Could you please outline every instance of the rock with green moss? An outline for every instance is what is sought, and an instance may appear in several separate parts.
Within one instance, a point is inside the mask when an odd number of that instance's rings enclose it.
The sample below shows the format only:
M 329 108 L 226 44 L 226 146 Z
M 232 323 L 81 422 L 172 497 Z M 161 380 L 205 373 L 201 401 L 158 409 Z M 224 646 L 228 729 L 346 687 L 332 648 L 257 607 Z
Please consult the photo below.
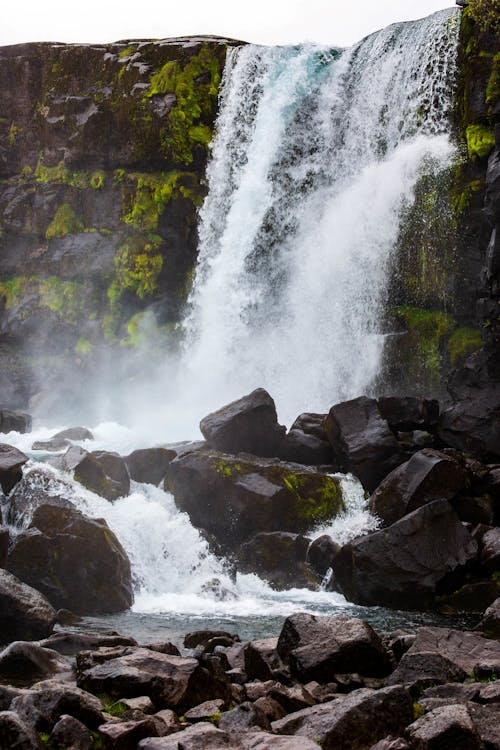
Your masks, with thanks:
M 259 533 L 240 546 L 237 556 L 237 567 L 239 571 L 246 573 L 254 573 L 267 581 L 275 590 L 284 590 L 292 588 L 303 588 L 318 589 L 318 582 L 306 563 L 306 556 L 311 540 L 302 535 L 283 532 L 273 532 L 269 533 Z
M 204 448 L 177 457 L 170 463 L 164 487 L 173 493 L 177 507 L 189 514 L 192 523 L 214 535 L 219 543 L 227 549 L 234 549 L 257 533 L 281 531 L 301 534 L 333 518 L 345 508 L 340 481 L 335 477 L 320 473 L 303 466 L 243 454 L 236 456 Z

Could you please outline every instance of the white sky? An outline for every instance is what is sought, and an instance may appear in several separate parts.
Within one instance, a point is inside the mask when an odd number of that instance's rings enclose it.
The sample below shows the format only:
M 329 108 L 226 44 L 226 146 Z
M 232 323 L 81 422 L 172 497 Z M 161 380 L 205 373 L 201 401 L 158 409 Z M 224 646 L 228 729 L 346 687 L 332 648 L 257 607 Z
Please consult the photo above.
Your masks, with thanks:
M 129 38 L 164 38 L 185 35 L 212 34 L 231 37 L 260 44 L 282 44 L 306 41 L 345 46 L 350 45 L 364 36 L 393 22 L 419 18 L 441 9 L 454 6 L 454 0 L 252 0 L 244 2 L 233 0 L 83 0 L 73 3 L 61 0 L 1 0 L 0 21 L 0 45 L 34 41 L 85 42 L 108 42 Z

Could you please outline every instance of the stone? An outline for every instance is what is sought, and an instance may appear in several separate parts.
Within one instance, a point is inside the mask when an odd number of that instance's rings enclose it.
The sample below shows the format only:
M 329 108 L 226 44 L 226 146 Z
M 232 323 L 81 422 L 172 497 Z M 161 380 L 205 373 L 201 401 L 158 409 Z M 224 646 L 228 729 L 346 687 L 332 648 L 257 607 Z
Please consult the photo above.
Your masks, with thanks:
M 324 428 L 324 422 L 326 415 L 313 413 L 304 413 L 297 418 L 284 438 L 278 451 L 279 457 L 287 461 L 308 465 L 331 465 L 333 461 L 333 453 Z
M 342 546 L 337 543 L 328 535 L 322 535 L 311 542 L 308 548 L 306 558 L 307 563 L 318 576 L 322 580 L 329 569 L 333 568 L 335 558 Z
M 19 411 L 13 411 L 5 409 L 0 409 L 0 433 L 17 432 L 23 434 L 31 432 L 32 426 L 32 419 L 30 415 Z
M 473 674 L 479 663 L 489 661 L 500 663 L 500 643 L 484 637 L 478 633 L 437 627 L 422 627 L 418 629 L 416 639 L 395 670 L 386 681 L 390 684 L 404 684 L 428 686 L 432 683 L 436 684 L 463 681 L 468 674 Z
M 181 654 L 179 650 L 173 643 L 169 642 L 157 642 L 155 643 L 150 643 L 144 644 L 144 647 L 157 652 L 171 655 L 180 656 Z
M 480 497 L 460 495 L 451 500 L 451 504 L 461 521 L 465 523 L 491 525 L 494 521 L 494 502 L 492 498 L 487 496 Z
M 236 456 L 203 449 L 182 455 L 171 462 L 165 482 L 165 489 L 173 494 L 178 508 L 190 516 L 192 524 L 209 532 L 225 549 L 239 549 L 241 542 L 260 532 L 287 532 L 303 534 L 320 523 L 330 520 L 345 507 L 339 478 L 317 472 L 307 467 L 246 455 Z
M 125 461 L 116 453 L 104 451 L 95 451 L 86 455 L 80 463 L 75 467 L 74 479 L 91 491 L 111 501 L 116 500 L 121 497 L 128 495 L 130 491 L 130 478 Z
M 245 671 L 249 680 L 258 680 L 265 681 L 271 679 L 277 670 L 281 670 L 283 665 L 277 651 L 278 638 L 273 638 L 259 639 L 249 642 L 246 646 L 244 651 L 245 663 Z
M 138 750 L 221 750 L 225 747 L 229 750 L 317 750 L 317 744 L 304 738 L 280 738 L 265 732 L 247 732 L 236 735 L 221 730 L 208 723 L 200 723 L 184 730 L 181 734 L 160 738 L 150 738 L 142 740 L 138 745 Z
M 308 707 L 314 705 L 316 701 L 310 693 L 301 685 L 297 685 L 290 687 L 282 685 L 278 685 L 271 688 L 268 694 L 269 698 L 278 703 L 282 708 L 285 714 L 288 714 Z
M 129 472 L 131 479 L 138 482 L 152 484 L 156 486 L 165 478 L 170 462 L 177 457 L 177 451 L 168 448 L 159 447 L 147 449 L 139 449 L 124 457 L 124 460 Z
M 180 657 L 163 654 L 142 648 L 136 648 L 130 653 L 107 661 L 89 669 L 81 671 L 78 677 L 78 686 L 96 693 L 106 693 L 115 698 L 149 696 L 158 709 L 171 708 L 183 712 L 205 701 L 219 698 L 228 701 L 230 693 L 230 684 L 223 672 L 217 670 L 214 662 L 208 661 L 202 664 L 197 659 Z
M 393 470 L 383 481 L 371 496 L 369 503 L 369 510 L 382 521 L 382 525 L 388 527 L 409 513 L 438 498 L 451 499 L 456 496 L 465 485 L 468 476 L 460 464 L 445 454 L 434 450 L 425 449 L 413 455 L 410 460 Z
M 390 734 L 400 735 L 413 718 L 413 704 L 409 693 L 400 686 L 395 686 L 375 691 L 363 688 L 341 698 L 290 714 L 281 720 L 272 723 L 272 728 L 275 734 L 304 736 L 319 743 L 323 750 L 334 750 L 340 747 L 344 750 L 357 750 L 371 745 Z
M 0 680 L 15 680 L 16 684 L 29 686 L 38 680 L 47 678 L 63 673 L 71 674 L 70 664 L 56 652 L 31 642 L 14 641 L 0 652 Z
M 66 656 L 73 656 L 85 649 L 96 650 L 104 647 L 127 646 L 137 646 L 136 640 L 130 637 L 116 634 L 96 633 L 97 634 L 57 630 L 57 632 L 47 638 L 40 641 L 39 645 L 57 652 Z
M 494 573 L 500 571 L 500 528 L 496 527 L 486 532 L 482 537 L 480 559 L 481 563 L 489 572 Z
M 225 705 L 224 700 L 220 699 L 206 701 L 186 711 L 184 715 L 188 722 L 207 721 L 213 717 L 219 715 L 224 709 Z
M 270 697 L 262 697 L 256 700 L 253 705 L 264 713 L 266 719 L 270 722 L 278 720 L 282 718 L 286 715 L 287 711 L 285 711 L 279 702 Z
M 77 426 L 68 428 L 61 431 L 52 436 L 52 439 L 65 439 L 73 441 L 95 440 L 92 432 L 86 428 Z
M 48 463 L 55 468 L 61 471 L 68 472 L 73 472 L 76 467 L 88 454 L 86 450 L 80 446 L 76 445 L 71 445 L 62 456 L 59 456 L 49 459 Z
M 0 626 L 1 640 L 5 643 L 18 640 L 31 640 L 47 637 L 52 631 L 56 618 L 56 612 L 47 599 L 39 592 L 22 582 L 6 570 L 0 569 Z
M 233 733 L 245 732 L 259 727 L 268 730 L 272 729 L 270 723 L 263 710 L 254 703 L 245 702 L 235 708 L 222 714 L 218 725 L 221 730 Z
M 99 733 L 105 740 L 105 747 L 111 750 L 134 750 L 142 739 L 152 737 L 157 737 L 159 734 L 158 728 L 164 723 L 155 721 L 153 717 L 148 717 L 144 719 L 136 721 L 123 721 L 116 723 L 110 723 L 102 724 L 98 729 Z
M 68 448 L 71 444 L 71 442 L 64 438 L 53 438 L 43 441 L 35 441 L 30 448 L 34 451 L 61 452 Z
M 241 545 L 236 556 L 238 571 L 245 573 L 254 573 L 268 582 L 273 589 L 280 590 L 295 588 L 316 588 L 317 584 L 306 564 L 306 555 L 311 540 L 301 535 L 284 532 L 263 532 L 255 535 Z
M 500 680 L 495 680 L 494 682 L 486 684 L 480 684 L 479 697 L 479 702 L 483 704 L 492 704 L 490 703 L 500 704 Z
M 92 738 L 91 733 L 87 727 L 75 718 L 67 714 L 63 714 L 52 730 L 51 739 L 54 743 L 68 750 L 92 750 Z
M 264 389 L 260 388 L 247 395 L 227 405 L 203 418 L 200 423 L 200 430 L 209 444 L 219 450 L 234 453 L 244 452 L 265 457 L 277 456 L 285 434 L 286 428 L 278 424 L 275 404 L 271 396 Z
M 7 528 L 0 526 L 0 568 L 5 568 L 7 559 L 10 537 L 9 531 Z
M 478 705 L 471 703 L 467 706 L 471 719 L 480 741 L 479 747 L 491 750 L 500 750 L 500 704 Z
M 69 484 L 56 478 L 54 474 L 40 464 L 25 470 L 22 478 L 15 487 L 10 496 L 7 516 L 10 523 L 21 528 L 27 528 L 30 524 L 35 510 L 43 505 L 51 505 L 59 507 L 72 508 L 76 506 L 66 497 L 72 493 Z
M 289 663 L 292 674 L 304 683 L 313 680 L 322 683 L 333 682 L 335 673 L 357 672 L 367 676 L 384 676 L 390 672 L 390 662 L 386 651 L 377 634 L 368 624 L 357 618 L 312 615 L 300 613 L 291 616 L 286 619 L 279 637 L 277 647 L 278 653 L 285 663 Z
M 418 430 L 426 431 L 436 426 L 439 418 L 439 413 L 440 409 L 438 401 L 434 400 L 423 400 L 413 397 L 383 397 L 378 399 L 378 405 L 382 418 L 386 420 L 392 429 L 399 432 L 408 432 Z
M 397 441 L 386 420 L 382 417 L 376 400 L 363 397 L 332 406 L 325 422 L 325 430 L 333 449 L 334 459 L 341 471 L 352 472 L 361 482 L 366 490 L 373 492 L 380 482 L 394 469 L 406 460 Z
M 0 443 L 0 485 L 4 494 L 8 495 L 13 488 L 22 478 L 22 468 L 29 458 L 26 455 L 14 447 L 6 444 Z
M 373 745 L 369 750 L 409 750 L 409 746 L 406 741 L 402 738 L 396 738 L 388 737 Z
M 230 632 L 219 630 L 201 630 L 188 633 L 184 636 L 183 644 L 186 648 L 193 649 L 201 646 L 206 649 L 206 648 L 214 639 L 223 638 L 229 639 L 234 643 L 240 640 L 238 635 L 229 633 Z
M 483 632 L 487 636 L 500 639 L 500 597 L 498 597 L 485 612 L 483 617 L 477 628 Z
M 438 610 L 446 614 L 451 614 L 461 612 L 482 612 L 493 603 L 500 594 L 500 584 L 492 580 L 485 580 L 466 584 L 456 591 L 448 595 L 439 596 Z
M 460 750 L 480 750 L 481 745 L 473 723 L 466 706 L 457 704 L 436 708 L 413 723 L 408 727 L 407 732 L 411 747 L 420 750 L 441 750 L 441 748 L 460 748 Z
M 21 719 L 38 731 L 51 731 L 62 715 L 68 714 L 77 719 L 91 729 L 96 729 L 103 721 L 103 707 L 101 701 L 96 697 L 71 684 L 59 682 L 55 680 L 46 680 L 36 684 L 30 691 L 13 699 L 11 709 L 19 715 Z
M 129 709 L 133 711 L 140 711 L 145 714 L 153 714 L 155 710 L 154 704 L 148 696 L 140 696 L 135 698 L 124 698 L 119 701 Z
M 354 540 L 343 547 L 335 559 L 334 574 L 335 583 L 348 600 L 363 605 L 378 605 L 404 609 L 429 608 L 434 603 L 438 587 L 442 587 L 451 573 L 457 574 L 477 556 L 477 544 L 461 523 L 448 502 L 444 499 L 433 501 L 404 517 L 388 528 Z
M 42 505 L 36 509 L 33 515 L 31 528 L 19 534 L 8 556 L 8 569 L 22 580 L 40 590 L 56 608 L 66 608 L 84 615 L 123 611 L 129 608 L 133 601 L 130 563 L 122 546 L 104 520 L 88 518 L 74 508 L 65 508 L 48 505 Z
M 33 728 L 28 725 L 13 711 L 0 711 L 0 747 L 4 750 L 41 750 L 41 745 L 38 737 Z
M 9 710 L 13 699 L 18 696 L 26 694 L 29 691 L 25 688 L 20 688 L 2 684 L 0 682 L 0 711 Z

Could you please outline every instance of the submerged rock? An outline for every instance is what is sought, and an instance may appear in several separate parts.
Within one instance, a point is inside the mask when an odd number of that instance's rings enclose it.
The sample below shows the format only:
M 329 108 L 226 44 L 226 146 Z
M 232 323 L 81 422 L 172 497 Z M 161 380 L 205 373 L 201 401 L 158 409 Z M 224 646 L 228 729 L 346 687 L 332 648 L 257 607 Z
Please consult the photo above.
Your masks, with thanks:
M 272 532 L 270 533 L 259 533 L 252 537 L 239 548 L 237 555 L 237 566 L 240 571 L 246 573 L 255 573 L 269 582 L 272 587 L 278 590 L 294 588 L 317 588 L 317 582 L 310 572 L 306 562 L 307 551 L 311 540 L 301 535 L 283 532 Z

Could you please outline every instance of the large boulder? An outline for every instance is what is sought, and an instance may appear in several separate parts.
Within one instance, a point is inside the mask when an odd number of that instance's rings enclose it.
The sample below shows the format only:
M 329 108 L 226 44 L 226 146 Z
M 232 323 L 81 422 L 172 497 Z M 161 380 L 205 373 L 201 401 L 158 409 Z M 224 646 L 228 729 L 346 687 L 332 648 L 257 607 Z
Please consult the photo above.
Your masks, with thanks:
M 422 400 L 415 397 L 383 397 L 378 400 L 378 404 L 381 415 L 388 423 L 391 429 L 399 431 L 429 430 L 435 427 L 439 418 L 439 403 L 435 400 Z
M 71 673 L 71 667 L 67 660 L 63 659 L 57 652 L 34 643 L 21 641 L 14 641 L 0 652 L 0 680 L 5 681 L 14 680 L 16 685 L 29 685 L 38 680 L 54 676 L 58 673 L 65 673 L 68 677 Z
M 468 711 L 465 705 L 455 704 L 436 708 L 420 718 L 408 727 L 407 733 L 412 747 L 422 750 L 438 750 L 438 748 L 460 748 L 460 750 L 480 750 L 481 746 L 480 740 Z
M 160 447 L 147 449 L 139 449 L 124 457 L 131 479 L 138 482 L 158 485 L 165 477 L 170 463 L 177 455 L 176 450 Z
M 284 438 L 278 450 L 279 457 L 285 460 L 307 465 L 331 465 L 333 461 L 333 452 L 324 428 L 325 414 L 304 413 L 297 418 Z
M 116 453 L 103 451 L 95 451 L 86 455 L 80 463 L 75 468 L 74 478 L 86 488 L 107 499 L 112 501 L 129 494 L 130 490 L 130 478 L 125 461 Z
M 26 455 L 14 447 L 7 444 L 0 444 L 0 485 L 3 492 L 7 495 L 22 477 L 22 468 L 29 458 Z
M 349 600 L 362 605 L 380 605 L 404 609 L 429 608 L 434 602 L 436 593 L 440 593 L 451 573 L 459 573 L 465 565 L 475 559 L 477 552 L 477 544 L 446 500 L 435 500 L 409 514 L 388 528 L 354 540 L 343 547 L 335 559 L 334 574 L 336 584 Z
M 395 436 L 387 422 L 382 416 L 376 400 L 365 397 L 359 398 L 332 406 L 325 420 L 325 430 L 333 449 L 334 460 L 342 471 L 351 472 L 358 477 L 366 490 L 372 493 L 385 476 L 406 459 Z
M 255 573 L 268 581 L 273 588 L 280 590 L 295 588 L 317 588 L 317 582 L 306 564 L 306 557 L 310 539 L 301 535 L 284 532 L 258 533 L 242 545 L 236 555 L 237 569 L 245 573 Z
M 41 750 L 42 746 L 41 741 L 34 729 L 26 723 L 13 711 L 0 711 L 0 748 L 7 750 Z
M 30 523 L 36 509 L 44 505 L 49 505 L 68 508 L 74 508 L 73 503 L 66 497 L 72 493 L 69 484 L 59 480 L 51 473 L 38 464 L 26 470 L 22 478 L 12 491 L 9 497 L 7 516 L 9 522 L 17 526 L 26 528 Z
M 6 570 L 0 569 L 0 642 L 5 643 L 17 640 L 32 640 L 47 637 L 51 633 L 56 620 L 56 611 L 42 594 L 19 580 Z
M 332 518 L 344 508 L 341 485 L 338 478 L 317 472 L 306 467 L 245 455 L 236 456 L 203 449 L 185 454 L 171 462 L 165 482 L 165 489 L 172 492 L 179 509 L 188 513 L 192 523 L 214 535 L 219 542 L 229 549 L 237 549 L 241 542 L 260 532 L 284 531 L 300 534 Z
M 413 455 L 410 460 L 393 470 L 382 482 L 370 498 L 369 505 L 370 511 L 381 520 L 384 526 L 389 526 L 411 512 L 431 501 L 440 498 L 451 499 L 464 487 L 467 477 L 466 472 L 462 466 L 451 457 L 438 451 L 426 449 Z
M 8 556 L 8 569 L 24 581 L 42 591 L 56 608 L 64 608 L 80 614 L 93 614 L 122 611 L 130 607 L 133 601 L 130 563 L 122 546 L 104 520 L 88 518 L 75 509 L 48 505 L 42 505 L 35 510 L 30 529 L 19 534 Z
M 0 433 L 7 433 L 14 431 L 23 434 L 31 432 L 32 424 L 32 420 L 30 415 L 23 412 L 3 409 L 0 412 Z
M 380 677 L 388 674 L 390 670 L 390 663 L 388 655 L 381 641 L 371 626 L 359 619 L 346 617 L 320 616 L 301 613 L 290 616 L 286 619 L 279 637 L 277 650 L 284 662 L 289 663 L 292 674 L 303 682 L 315 681 L 325 683 L 334 681 L 335 674 L 356 673 L 366 676 Z
M 358 750 L 366 748 L 390 734 L 399 735 L 413 719 L 413 704 L 409 693 L 400 686 L 395 686 L 378 690 L 358 689 L 347 696 L 290 714 L 282 719 L 271 723 L 275 734 L 304 736 L 319 743 L 323 750 Z
M 200 423 L 200 429 L 203 435 L 210 445 L 221 451 L 226 451 L 234 453 L 245 452 L 260 456 L 268 457 L 277 456 L 285 433 L 286 428 L 278 424 L 275 403 L 271 396 L 264 389 L 260 388 L 247 395 L 227 405 L 203 418 Z
M 144 648 L 136 648 L 123 656 L 110 660 L 79 673 L 78 684 L 81 688 L 96 693 L 106 693 L 115 698 L 149 696 L 157 708 L 171 708 L 181 713 L 205 701 L 221 697 L 227 704 L 230 699 L 230 684 L 217 659 L 213 658 L 201 663 L 197 659 L 174 656 L 157 652 Z
M 100 699 L 80 689 L 73 684 L 59 682 L 56 678 L 39 682 L 32 689 L 13 699 L 11 706 L 11 710 L 16 712 L 24 722 L 39 731 L 50 731 L 63 714 L 69 714 L 90 728 L 95 729 L 104 721 L 103 706 Z

